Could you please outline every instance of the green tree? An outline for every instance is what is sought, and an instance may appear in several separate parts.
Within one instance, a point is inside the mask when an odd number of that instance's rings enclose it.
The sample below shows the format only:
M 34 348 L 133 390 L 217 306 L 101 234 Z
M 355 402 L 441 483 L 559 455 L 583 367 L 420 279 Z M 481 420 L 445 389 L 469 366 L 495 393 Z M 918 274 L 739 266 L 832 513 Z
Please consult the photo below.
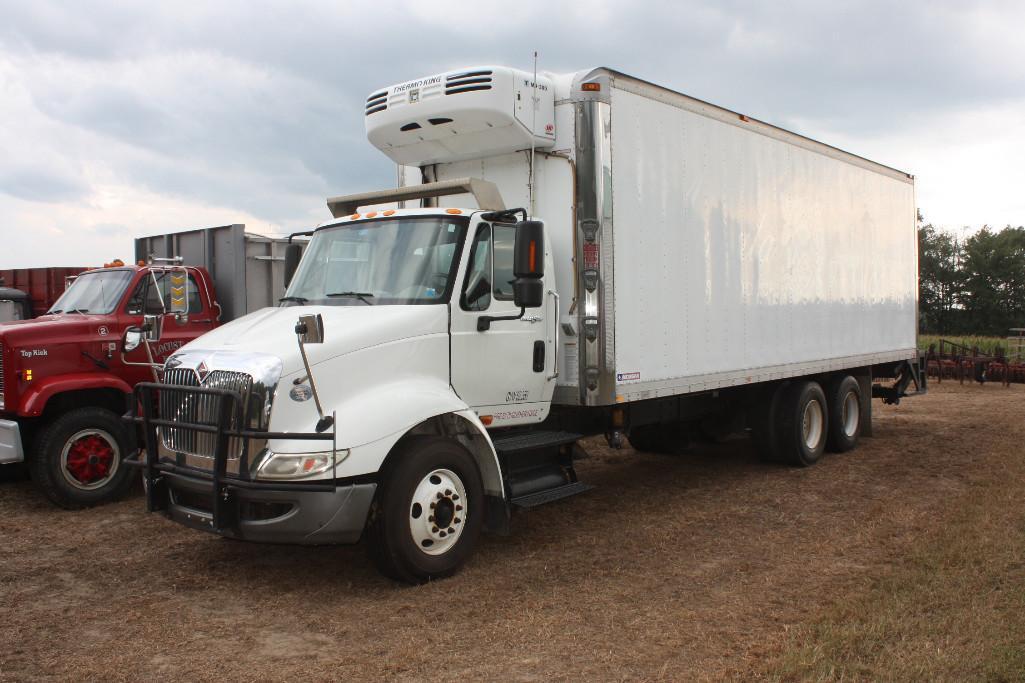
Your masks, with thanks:
M 952 334 L 960 332 L 962 313 L 961 307 L 964 288 L 964 275 L 962 268 L 963 246 L 956 236 L 940 230 L 929 224 L 923 225 L 924 220 L 919 212 L 918 242 L 919 252 L 919 323 L 921 331 L 937 334 Z
M 964 289 L 964 305 L 967 321 L 973 332 L 982 334 L 1005 335 L 1010 327 L 1025 327 L 1025 227 L 1009 227 L 995 232 L 985 225 L 980 231 L 965 240 L 963 269 Z

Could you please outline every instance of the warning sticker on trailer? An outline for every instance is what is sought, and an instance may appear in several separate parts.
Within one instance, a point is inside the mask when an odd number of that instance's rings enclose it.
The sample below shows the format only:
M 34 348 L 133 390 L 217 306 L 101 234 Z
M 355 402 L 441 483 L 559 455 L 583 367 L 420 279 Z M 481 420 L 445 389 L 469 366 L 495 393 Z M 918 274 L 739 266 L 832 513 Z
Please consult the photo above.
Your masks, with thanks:
M 640 372 L 630 372 L 628 373 L 617 373 L 617 381 L 621 382 L 628 381 L 633 381 L 638 380 L 642 377 Z

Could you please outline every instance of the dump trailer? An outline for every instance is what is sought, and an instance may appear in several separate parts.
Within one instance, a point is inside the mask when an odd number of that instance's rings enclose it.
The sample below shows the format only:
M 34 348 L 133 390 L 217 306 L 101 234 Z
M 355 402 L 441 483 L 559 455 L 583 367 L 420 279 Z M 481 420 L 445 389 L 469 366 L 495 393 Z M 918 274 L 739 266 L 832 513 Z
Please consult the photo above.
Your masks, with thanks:
M 122 462 L 136 442 L 136 430 L 122 423 L 123 408 L 137 382 L 156 379 L 168 357 L 187 343 L 225 322 L 252 310 L 276 304 L 284 292 L 284 240 L 248 234 L 241 223 L 136 239 L 136 262 L 117 261 L 80 273 L 40 317 L 0 324 L 0 467 L 28 467 L 35 484 L 52 502 L 70 509 L 103 503 L 121 495 L 134 480 Z M 33 276 L 14 281 L 64 283 L 61 269 L 33 269 Z M 159 330 L 160 343 L 149 342 L 154 330 Z M 36 293 L 54 290 L 37 286 Z
M 811 466 L 827 451 L 849 451 L 871 430 L 871 397 L 891 403 L 926 388 L 916 341 L 917 267 L 914 177 L 794 133 L 607 68 L 558 75 L 487 66 L 443 73 L 376 90 L 364 104 L 368 140 L 399 166 L 399 187 L 329 198 L 332 218 L 316 228 L 279 309 L 262 311 L 216 329 L 168 358 L 162 382 L 138 387 L 145 450 L 136 459 L 145 472 L 149 509 L 196 529 L 244 540 L 309 544 L 350 543 L 365 537 L 374 560 L 386 575 L 413 583 L 452 574 L 471 552 L 482 529 L 507 532 L 510 513 L 588 490 L 573 468 L 579 438 L 603 433 L 611 446 L 673 454 L 693 439 L 746 431 L 766 461 Z M 287 251 L 285 272 L 291 272 L 297 254 Z
M 0 321 L 21 320 L 36 317 L 45 314 L 65 290 L 70 282 L 80 273 L 84 271 L 86 267 L 38 267 L 40 268 L 0 269 L 0 288 L 23 291 L 24 295 L 19 295 L 15 292 L 0 291 Z M 2 306 L 3 302 L 12 302 L 7 306 Z

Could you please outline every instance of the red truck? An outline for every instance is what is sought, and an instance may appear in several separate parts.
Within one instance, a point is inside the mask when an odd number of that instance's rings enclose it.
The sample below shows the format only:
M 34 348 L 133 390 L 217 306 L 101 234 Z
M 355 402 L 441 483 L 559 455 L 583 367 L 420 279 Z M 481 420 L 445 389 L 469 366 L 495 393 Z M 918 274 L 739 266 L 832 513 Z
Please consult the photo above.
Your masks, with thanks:
M 239 224 L 136 239 L 136 255 L 141 265 L 113 265 L 83 272 L 43 316 L 0 324 L 0 466 L 25 466 L 37 487 L 55 504 L 70 509 L 90 506 L 116 498 L 129 488 L 133 479 L 122 463 L 136 437 L 120 418 L 136 382 L 153 380 L 158 367 L 178 348 L 227 320 L 274 303 L 283 291 L 283 240 L 246 234 Z M 138 344 L 139 330 L 151 325 L 162 326 L 159 343 Z

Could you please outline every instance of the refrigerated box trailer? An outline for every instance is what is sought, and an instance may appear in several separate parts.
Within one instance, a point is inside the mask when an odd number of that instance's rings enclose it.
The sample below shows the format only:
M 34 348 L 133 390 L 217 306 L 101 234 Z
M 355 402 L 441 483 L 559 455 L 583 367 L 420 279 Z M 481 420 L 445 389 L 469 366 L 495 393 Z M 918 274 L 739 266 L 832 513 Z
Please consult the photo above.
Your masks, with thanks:
M 505 530 L 510 512 L 585 491 L 572 466 L 578 439 L 603 433 L 614 447 L 627 437 L 636 450 L 678 453 L 693 438 L 748 429 L 765 459 L 807 466 L 828 450 L 849 451 L 870 430 L 871 396 L 893 403 L 925 386 L 917 345 L 917 263 L 913 176 L 768 124 L 610 69 L 538 75 L 490 65 L 444 73 L 383 88 L 367 97 L 365 115 L 368 140 L 399 165 L 400 188 L 330 198 L 331 219 L 318 227 L 287 291 L 285 307 L 241 319 L 199 339 L 169 358 L 163 382 L 141 388 L 149 506 L 186 525 L 236 538 L 308 544 L 354 542 L 364 535 L 381 570 L 404 581 L 420 581 L 452 573 L 470 552 L 481 529 Z

